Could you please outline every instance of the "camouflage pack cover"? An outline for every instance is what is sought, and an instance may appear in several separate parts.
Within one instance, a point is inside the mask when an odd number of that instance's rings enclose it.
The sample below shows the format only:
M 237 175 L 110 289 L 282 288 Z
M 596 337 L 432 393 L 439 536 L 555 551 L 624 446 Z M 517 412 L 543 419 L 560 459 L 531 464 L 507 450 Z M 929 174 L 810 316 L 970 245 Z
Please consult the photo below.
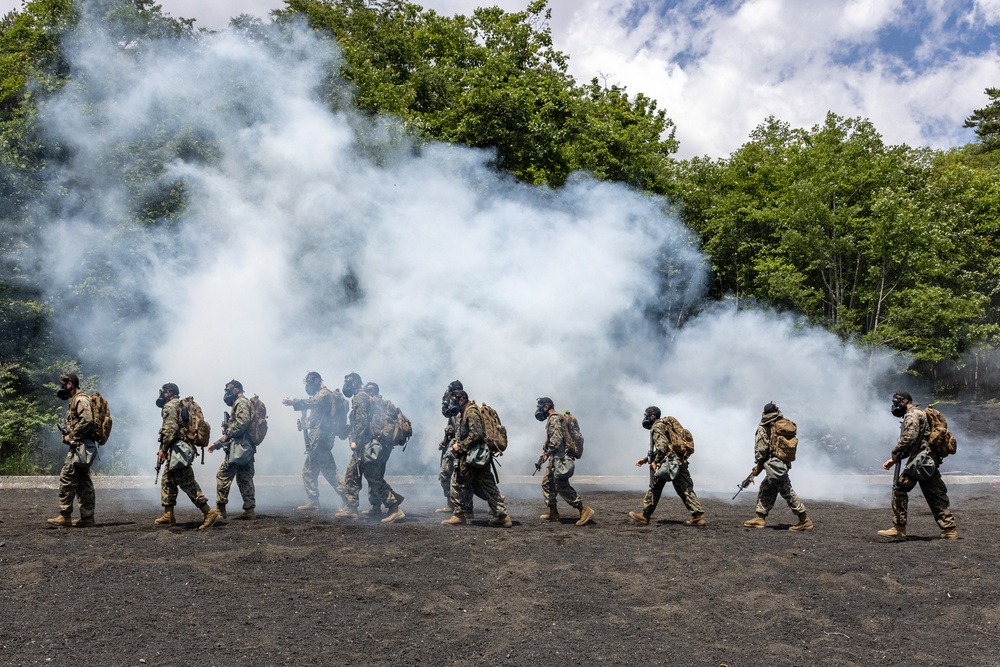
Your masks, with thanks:
M 928 427 L 928 441 L 932 453 L 941 460 L 957 451 L 957 441 L 948 428 L 947 420 L 942 413 L 931 407 L 927 407 L 923 411 L 927 419 Z
M 210 443 L 211 426 L 205 419 L 201 408 L 191 395 L 181 400 L 181 424 L 180 433 L 183 440 L 193 446 L 204 448 Z
M 335 426 L 335 434 L 342 439 L 348 439 L 350 436 L 350 429 L 348 420 L 350 409 L 350 403 L 339 388 L 332 391 L 333 396 L 330 405 L 331 417 Z
M 89 396 L 93 420 L 93 428 L 92 432 L 93 438 L 98 445 L 104 445 L 107 441 L 110 435 L 112 429 L 113 423 L 110 413 L 108 402 L 99 392 L 95 391 Z
M 506 428 L 502 424 L 500 419 L 495 409 L 486 404 L 482 404 L 479 408 L 483 423 L 486 436 L 486 442 L 490 452 L 496 456 L 501 456 L 507 447 L 508 441 Z
M 784 417 L 781 417 L 774 421 L 771 427 L 771 448 L 773 455 L 786 463 L 791 463 L 795 460 L 798 441 L 797 434 L 797 427 L 794 422 Z
M 389 400 L 379 397 L 372 397 L 373 411 L 373 430 L 381 444 L 387 447 L 404 447 L 413 433 L 411 421 Z
M 670 441 L 670 450 L 683 461 L 687 461 L 694 452 L 695 448 L 693 436 L 689 430 L 683 427 L 675 417 L 671 416 L 666 416 L 663 420 L 667 428 L 667 434 Z
M 259 447 L 268 432 L 267 414 L 267 410 L 266 406 L 256 393 L 249 401 L 250 409 L 250 425 L 247 432 L 250 441 L 255 447 Z
M 577 418 L 566 409 L 562 416 L 564 428 L 564 433 L 566 437 L 566 445 L 567 453 L 575 459 L 581 459 L 584 447 L 584 439 Z

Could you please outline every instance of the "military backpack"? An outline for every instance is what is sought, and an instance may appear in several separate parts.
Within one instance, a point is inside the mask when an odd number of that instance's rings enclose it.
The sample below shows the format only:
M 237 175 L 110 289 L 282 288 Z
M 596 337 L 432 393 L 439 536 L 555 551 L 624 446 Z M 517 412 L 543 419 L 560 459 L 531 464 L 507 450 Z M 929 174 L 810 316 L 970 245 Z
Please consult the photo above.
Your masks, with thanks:
M 928 424 L 928 433 L 927 437 L 931 452 L 939 459 L 943 459 L 957 451 L 957 441 L 948 428 L 947 421 L 943 414 L 929 406 L 923 410 Z
M 663 417 L 663 421 L 666 426 L 667 435 L 670 442 L 670 451 L 684 461 L 688 460 L 693 454 L 695 447 L 693 436 L 689 430 L 683 427 L 675 417 L 671 416 Z
M 564 410 L 562 416 L 567 453 L 575 459 L 582 458 L 584 446 L 584 439 L 577 418 L 567 410 Z
M 204 448 L 210 443 L 210 436 L 211 430 L 210 425 L 205 418 L 201 408 L 191 395 L 181 400 L 180 421 L 180 434 L 182 439 L 192 446 Z
M 486 436 L 486 443 L 491 453 L 497 456 L 501 456 L 506 449 L 508 444 L 507 431 L 503 425 L 495 409 L 483 403 L 479 408 Z
M 330 405 L 330 416 L 334 426 L 334 432 L 335 436 L 345 439 L 350 438 L 350 430 L 348 420 L 350 409 L 350 403 L 338 388 L 333 390 Z
M 784 417 L 780 417 L 771 424 L 771 450 L 773 455 L 787 464 L 791 463 L 795 460 L 798 441 L 797 434 L 797 427 L 795 423 Z
M 93 420 L 93 425 L 92 436 L 98 445 L 104 445 L 107 441 L 110 435 L 112 429 L 113 421 L 111 417 L 108 403 L 104 397 L 96 391 L 89 396 Z
M 267 411 L 265 404 L 260 400 L 258 395 L 255 394 L 249 401 L 250 413 L 250 424 L 247 430 L 248 437 L 250 441 L 255 447 L 259 447 L 268 432 Z

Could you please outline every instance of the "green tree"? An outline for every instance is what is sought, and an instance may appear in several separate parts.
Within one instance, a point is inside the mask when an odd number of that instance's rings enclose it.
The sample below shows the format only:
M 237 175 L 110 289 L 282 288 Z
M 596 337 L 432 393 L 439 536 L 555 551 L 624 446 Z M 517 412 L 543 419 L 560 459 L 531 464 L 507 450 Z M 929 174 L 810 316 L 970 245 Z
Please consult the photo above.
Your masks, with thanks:
M 965 121 L 964 127 L 974 129 L 976 135 L 980 141 L 984 150 L 991 151 L 1000 148 L 1000 88 L 987 88 L 985 92 L 991 102 L 984 108 L 975 110 Z

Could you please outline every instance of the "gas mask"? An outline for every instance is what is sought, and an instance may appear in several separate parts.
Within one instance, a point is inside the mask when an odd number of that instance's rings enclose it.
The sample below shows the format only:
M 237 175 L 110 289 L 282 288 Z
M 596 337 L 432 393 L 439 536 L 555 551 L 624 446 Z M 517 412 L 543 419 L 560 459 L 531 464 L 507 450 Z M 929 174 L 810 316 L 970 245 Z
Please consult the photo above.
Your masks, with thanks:
M 169 400 L 169 392 L 161 388 L 158 398 L 156 400 L 156 407 L 160 408 L 162 409 Z
M 652 427 L 657 419 L 653 414 L 649 412 L 645 412 L 641 423 L 643 428 L 650 431 Z
M 225 388 L 223 400 L 226 405 L 231 407 L 235 402 L 238 396 L 238 392 L 236 388 L 230 385 Z
M 56 394 L 59 399 L 65 401 L 72 397 L 68 388 L 70 387 L 65 384 L 61 384 L 59 389 L 57 390 Z
M 362 385 L 361 379 L 357 374 L 353 373 L 345 377 L 342 393 L 349 398 L 353 397 L 360 389 Z
M 319 382 L 309 381 L 305 383 L 305 391 L 309 396 L 313 396 L 319 391 L 321 386 Z
M 451 393 L 447 392 L 442 398 L 441 408 L 441 412 L 443 416 L 447 418 L 453 415 L 450 411 Z
M 446 417 L 450 418 L 458 415 L 461 411 L 461 407 L 458 399 L 451 395 L 449 395 L 447 401 L 442 404 L 442 414 Z
M 891 408 L 891 414 L 898 418 L 905 416 L 907 410 L 906 406 L 902 405 L 901 398 L 897 396 L 893 396 Z
M 535 411 L 534 415 L 536 419 L 540 422 L 546 421 L 547 417 L 547 411 L 543 404 L 538 404 Z

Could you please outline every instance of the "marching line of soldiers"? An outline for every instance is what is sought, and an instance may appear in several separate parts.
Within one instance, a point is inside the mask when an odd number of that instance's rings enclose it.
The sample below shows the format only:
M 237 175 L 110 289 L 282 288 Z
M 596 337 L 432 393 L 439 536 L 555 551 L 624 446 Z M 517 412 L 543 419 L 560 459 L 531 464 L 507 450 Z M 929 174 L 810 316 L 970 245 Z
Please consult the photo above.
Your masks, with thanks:
M 318 372 L 310 371 L 303 380 L 308 398 L 284 398 L 281 403 L 305 414 L 297 422 L 305 440 L 305 459 L 302 476 L 308 502 L 296 509 L 307 513 L 320 510 L 319 476 L 326 478 L 343 503 L 334 517 L 360 519 L 360 493 L 366 480 L 371 508 L 363 515 L 389 524 L 406 517 L 401 507 L 404 498 L 385 481 L 385 469 L 395 442 L 384 437 L 386 411 L 399 412 L 381 396 L 377 383 L 364 383 L 358 373 L 346 374 L 342 390 L 328 390 Z M 207 449 L 226 453 L 217 473 L 216 507 L 212 507 L 194 477 L 195 449 L 183 431 L 191 422 L 189 398 L 182 402 L 177 384 L 165 382 L 156 401 L 163 421 L 158 435 L 157 472 L 166 464 L 160 484 L 163 514 L 154 520 L 157 525 L 174 526 L 178 490 L 182 490 L 202 513 L 201 530 L 229 517 L 226 508 L 234 479 L 243 498 L 243 513 L 236 519 L 255 520 L 254 458 L 257 444 L 251 436 L 252 408 L 241 383 L 234 379 L 226 383 L 223 400 L 232 410 L 225 415 L 221 437 Z M 441 523 L 450 526 L 466 525 L 473 516 L 473 496 L 477 496 L 490 506 L 490 526 L 509 528 L 513 523 L 498 485 L 495 457 L 502 453 L 491 441 L 490 424 L 483 422 L 493 409 L 472 402 L 460 381 L 451 382 L 442 398 L 442 414 L 448 419 L 442 442 L 439 480 L 447 503 L 436 511 L 452 515 Z M 905 390 L 893 393 L 891 413 L 901 419 L 900 436 L 883 468 L 896 467 L 892 496 L 893 527 L 877 532 L 883 539 L 906 540 L 908 492 L 919 485 L 945 540 L 957 538 L 957 529 L 940 468 L 943 454 L 931 447 L 928 419 Z M 61 438 L 70 447 L 59 478 L 59 515 L 46 521 L 55 527 L 95 526 L 95 494 L 90 469 L 110 429 L 110 417 L 102 436 L 95 415 L 99 395 L 82 392 L 76 374 L 61 375 L 57 397 L 68 402 Z M 643 412 L 642 427 L 650 431 L 649 453 L 636 466 L 650 465 L 650 483 L 640 512 L 628 512 L 634 523 L 648 526 L 668 480 L 690 514 L 684 526 L 703 527 L 707 522 L 688 467 L 695 446 L 691 433 L 655 405 Z M 754 467 L 737 494 L 765 472 L 757 497 L 755 516 L 741 524 L 748 528 L 763 528 L 779 494 L 798 520 L 789 531 L 810 531 L 815 527 L 789 478 L 797 442 L 794 423 L 786 419 L 773 401 L 765 405 L 754 438 Z M 575 525 L 591 524 L 596 513 L 569 484 L 584 443 L 574 416 L 557 412 L 552 398 L 537 398 L 535 418 L 545 424 L 545 438 L 535 472 L 547 463 L 540 490 L 548 511 L 539 516 L 542 521 L 560 522 L 559 497 L 580 513 Z M 336 437 L 349 441 L 351 456 L 343 478 L 331 453 Z M 80 504 L 80 518 L 72 519 L 74 499 Z

